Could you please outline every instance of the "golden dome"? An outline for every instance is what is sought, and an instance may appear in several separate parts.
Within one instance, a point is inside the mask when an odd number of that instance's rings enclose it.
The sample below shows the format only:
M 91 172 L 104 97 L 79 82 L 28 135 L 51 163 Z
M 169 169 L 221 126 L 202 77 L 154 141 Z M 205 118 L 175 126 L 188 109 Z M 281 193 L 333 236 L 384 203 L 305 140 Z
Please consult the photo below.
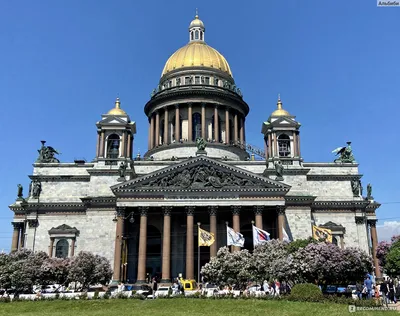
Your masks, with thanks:
M 179 49 L 173 54 L 171 56 L 166 63 L 162 72 L 162 76 L 173 70 L 188 67 L 199 67 L 203 66 L 220 70 L 228 74 L 232 77 L 232 74 L 228 63 L 224 56 L 217 51 L 213 48 L 209 46 L 204 42 L 200 41 L 191 41 L 186 45 Z
M 274 111 L 271 115 L 271 117 L 284 116 L 291 116 L 288 111 L 284 110 L 282 107 L 282 102 L 279 95 L 277 105 L 277 110 Z
M 107 114 L 110 115 L 127 115 L 125 111 L 120 108 L 120 100 L 118 97 L 115 102 L 115 107 L 108 112 Z

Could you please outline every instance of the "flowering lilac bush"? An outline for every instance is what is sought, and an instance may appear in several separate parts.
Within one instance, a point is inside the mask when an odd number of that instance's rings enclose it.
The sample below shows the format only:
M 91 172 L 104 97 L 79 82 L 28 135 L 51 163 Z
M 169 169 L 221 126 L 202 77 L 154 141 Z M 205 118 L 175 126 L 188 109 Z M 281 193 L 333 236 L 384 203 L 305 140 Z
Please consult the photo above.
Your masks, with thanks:
M 232 253 L 225 247 L 220 249 L 216 257 L 203 267 L 202 274 L 208 281 L 221 285 L 239 284 L 243 286 L 249 281 L 261 282 L 265 280 L 278 279 L 282 281 L 290 281 L 296 283 L 313 283 L 317 282 L 336 283 L 347 283 L 362 280 L 366 273 L 372 271 L 372 258 L 358 248 L 350 248 L 342 249 L 335 245 L 323 242 L 308 244 L 304 247 L 300 247 L 295 251 L 291 248 L 287 248 L 287 243 L 277 240 L 272 240 L 255 248 L 252 254 L 245 250 Z
M 87 288 L 92 284 L 108 284 L 111 279 L 112 275 L 112 271 L 111 266 L 109 262 L 106 258 L 87 252 L 82 251 L 75 257 L 74 257 L 70 265 L 68 276 L 68 279 L 71 281 L 79 282 L 85 290 Z
M 33 252 L 29 250 L 23 249 L 8 254 L 0 253 L 0 288 L 13 289 L 18 293 L 32 293 L 33 285 L 43 285 L 55 283 L 60 284 L 65 284 L 73 281 L 77 281 L 87 287 L 91 284 L 99 283 L 104 284 L 108 283 L 112 274 L 110 263 L 103 257 L 89 253 L 81 253 L 72 259 L 48 258 L 47 254 L 43 252 Z

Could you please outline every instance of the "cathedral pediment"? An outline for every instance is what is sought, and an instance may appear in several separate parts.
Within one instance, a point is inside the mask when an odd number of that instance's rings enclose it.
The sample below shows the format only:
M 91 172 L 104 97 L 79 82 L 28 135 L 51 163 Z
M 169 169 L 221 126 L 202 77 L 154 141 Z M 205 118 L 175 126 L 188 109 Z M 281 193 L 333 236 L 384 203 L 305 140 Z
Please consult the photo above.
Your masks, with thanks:
M 217 191 L 228 191 L 232 192 L 239 191 L 256 191 L 261 192 L 268 191 L 283 195 L 289 191 L 290 186 L 250 172 L 204 156 L 199 156 L 165 168 L 141 177 L 110 187 L 117 196 L 126 193 L 153 191 L 154 192 L 183 191 L 194 192 Z

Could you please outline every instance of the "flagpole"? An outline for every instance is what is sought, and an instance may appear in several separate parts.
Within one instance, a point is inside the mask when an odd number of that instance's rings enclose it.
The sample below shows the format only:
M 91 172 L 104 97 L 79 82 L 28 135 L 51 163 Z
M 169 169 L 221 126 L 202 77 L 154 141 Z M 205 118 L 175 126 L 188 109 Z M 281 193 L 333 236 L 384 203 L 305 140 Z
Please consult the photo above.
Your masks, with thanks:
M 253 245 L 253 251 L 255 249 L 254 238 L 254 230 L 253 226 L 255 225 L 255 221 L 253 220 L 251 221 L 252 225 L 252 231 Z
M 199 244 L 200 238 L 200 227 L 201 223 L 199 222 L 197 223 L 198 227 L 198 277 L 197 281 L 199 285 L 200 283 L 200 242 Z
M 228 221 L 224 222 L 226 223 L 226 235 L 227 233 L 229 222 Z M 232 252 L 232 246 L 230 246 L 226 245 L 229 247 L 229 252 Z

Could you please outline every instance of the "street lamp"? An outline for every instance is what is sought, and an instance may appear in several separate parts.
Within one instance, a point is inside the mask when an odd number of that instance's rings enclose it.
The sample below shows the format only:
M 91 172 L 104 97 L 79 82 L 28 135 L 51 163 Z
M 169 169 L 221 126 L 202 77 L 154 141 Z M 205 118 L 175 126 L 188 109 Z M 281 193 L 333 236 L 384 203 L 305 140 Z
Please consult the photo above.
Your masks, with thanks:
M 132 225 L 135 221 L 134 216 L 134 211 L 130 212 L 127 216 L 121 218 L 125 219 L 124 220 L 128 218 L 129 216 L 129 221 Z M 118 221 L 117 216 L 117 214 L 119 213 L 115 212 L 115 217 L 113 218 L 113 222 L 117 222 Z

